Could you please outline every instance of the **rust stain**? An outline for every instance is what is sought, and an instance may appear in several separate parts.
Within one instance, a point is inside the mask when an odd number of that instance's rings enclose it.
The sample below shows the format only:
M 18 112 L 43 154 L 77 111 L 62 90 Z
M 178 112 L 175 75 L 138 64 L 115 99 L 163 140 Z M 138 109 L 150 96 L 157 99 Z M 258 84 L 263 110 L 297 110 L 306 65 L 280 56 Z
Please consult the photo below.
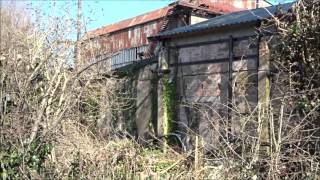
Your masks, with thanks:
M 210 14 L 222 14 L 244 10 L 243 8 L 251 8 L 250 5 L 256 0 L 199 0 L 194 3 L 191 3 L 187 0 L 181 0 L 166 7 L 156 10 L 128 19 L 88 32 L 85 36 L 83 40 L 93 41 L 96 45 L 94 50 L 88 48 L 82 52 L 85 57 L 109 53 L 114 53 L 124 49 L 126 49 L 148 45 L 150 49 L 145 54 L 152 54 L 155 44 L 149 44 L 147 37 L 158 33 L 166 28 L 165 24 L 168 16 L 172 16 L 177 8 L 185 8 L 193 10 L 202 10 Z M 177 16 L 175 22 L 182 16 Z
M 168 13 L 168 12 L 174 8 L 174 6 L 172 5 L 156 10 L 128 19 L 109 25 L 103 27 L 92 31 L 87 32 L 87 36 L 90 38 L 109 33 L 118 31 L 149 22 L 165 17 Z M 239 8 L 235 7 L 232 3 L 228 3 L 212 2 L 212 0 L 199 0 L 197 4 L 193 4 L 183 0 L 177 2 L 177 5 L 181 6 L 188 7 L 195 9 L 200 9 L 208 11 L 209 13 L 216 14 L 221 14 L 244 10 L 243 8 Z
M 89 38 L 95 37 L 101 35 L 110 33 L 129 28 L 135 26 L 139 25 L 152 21 L 159 19 L 165 16 L 172 7 L 170 6 L 153 11 L 137 16 L 133 18 L 128 19 L 109 25 L 103 27 L 92 31 L 89 31 L 87 34 Z

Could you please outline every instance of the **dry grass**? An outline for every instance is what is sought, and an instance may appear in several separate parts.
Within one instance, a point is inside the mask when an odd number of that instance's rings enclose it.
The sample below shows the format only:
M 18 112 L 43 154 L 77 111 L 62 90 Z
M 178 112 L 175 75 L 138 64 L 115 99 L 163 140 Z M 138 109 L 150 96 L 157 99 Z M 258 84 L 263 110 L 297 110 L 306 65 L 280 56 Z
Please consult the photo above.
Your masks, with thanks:
M 146 148 L 142 147 L 133 140 L 125 138 L 108 141 L 99 138 L 92 134 L 87 128 L 80 124 L 75 123 L 71 121 L 67 121 L 62 124 L 61 133 L 58 134 L 54 143 L 54 147 L 49 157 L 46 162 L 47 169 L 54 169 L 53 177 L 58 178 L 68 177 L 81 178 L 126 178 L 130 179 L 133 177 L 169 177 L 180 176 L 188 174 L 188 171 L 192 171 L 192 167 L 187 168 L 185 164 L 188 159 L 188 154 L 180 154 L 169 148 L 165 151 L 155 148 Z
M 319 71 L 314 68 L 311 63 L 306 77 L 314 77 L 312 83 L 307 83 L 303 78 L 302 90 L 294 88 L 289 97 L 284 90 L 283 98 L 273 104 L 289 106 L 275 109 L 268 106 L 266 110 L 267 114 L 261 114 L 257 116 L 241 117 L 246 121 L 257 122 L 257 127 L 261 126 L 261 120 L 267 121 L 272 129 L 270 139 L 272 146 L 271 151 L 267 157 L 260 154 L 260 128 L 256 128 L 254 136 L 248 135 L 245 131 L 241 131 L 243 137 L 249 137 L 250 141 L 239 138 L 236 143 L 230 143 L 225 139 L 216 146 L 216 157 L 204 160 L 202 154 L 204 146 L 198 142 L 196 147 L 187 152 L 179 153 L 169 147 L 161 148 L 157 146 L 143 147 L 132 139 L 110 136 L 114 131 L 108 131 L 109 137 L 108 141 L 92 131 L 98 132 L 97 127 L 92 128 L 99 116 L 110 115 L 109 121 L 113 120 L 111 110 L 123 110 L 131 100 L 129 96 L 122 100 L 119 94 L 113 92 L 117 90 L 114 84 L 119 84 L 117 79 L 99 84 L 96 89 L 89 85 L 96 85 L 102 78 L 90 73 L 79 73 L 70 71 L 64 68 L 65 60 L 70 57 L 63 54 L 69 52 L 73 45 L 60 43 L 62 39 L 69 35 L 53 26 L 48 33 L 36 30 L 27 22 L 21 21 L 24 13 L 12 14 L 7 11 L 0 11 L 6 15 L 1 27 L 2 47 L 1 51 L 0 92 L 1 147 L 0 145 L 1 178 L 22 179 L 142 179 L 149 177 L 155 179 L 163 178 L 168 179 L 254 179 L 260 177 L 265 177 L 272 179 L 308 177 L 314 179 L 319 178 L 319 153 L 312 154 L 304 149 L 303 143 L 312 138 L 314 142 L 319 143 L 319 136 L 314 133 L 317 127 L 310 130 L 310 123 L 317 122 L 319 115 Z M 305 110 L 299 119 L 294 117 L 290 110 L 292 103 L 304 96 L 300 92 L 311 93 L 309 97 L 310 102 L 302 102 Z M 318 46 L 310 58 L 315 65 L 319 65 Z M 262 165 L 266 166 L 263 176 L 259 175 Z M 92 106 L 98 104 L 103 110 L 112 109 L 105 112 Z M 87 104 L 86 109 L 81 109 L 81 104 Z M 15 27 L 18 22 L 26 26 Z M 104 86 L 103 93 L 96 90 Z M 243 151 L 238 152 L 237 147 L 242 147 Z M 56 25 L 63 21 L 55 20 Z M 308 45 L 319 45 L 316 42 Z M 300 40 L 306 40 L 303 35 Z M 279 52 L 279 59 L 283 58 Z M 310 132 L 306 133 L 306 126 Z M 109 129 L 113 128 L 106 123 Z M 65 49 L 60 51 L 62 45 Z M 302 49 L 294 44 L 297 49 Z M 45 41 L 52 39 L 50 43 Z

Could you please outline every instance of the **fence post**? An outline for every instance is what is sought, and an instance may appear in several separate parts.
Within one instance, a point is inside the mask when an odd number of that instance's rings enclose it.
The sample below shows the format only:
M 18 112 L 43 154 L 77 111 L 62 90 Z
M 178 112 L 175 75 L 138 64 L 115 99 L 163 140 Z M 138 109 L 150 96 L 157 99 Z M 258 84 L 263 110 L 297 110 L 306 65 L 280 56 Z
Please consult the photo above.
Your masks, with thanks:
M 261 136 L 261 151 L 270 154 L 271 150 L 270 131 L 269 112 L 270 90 L 270 80 L 268 74 L 270 67 L 269 57 L 270 53 L 268 47 L 267 40 L 263 37 L 259 36 L 258 41 L 258 53 L 259 53 L 257 65 L 258 75 L 258 97 L 259 113 L 261 116 L 262 123 Z

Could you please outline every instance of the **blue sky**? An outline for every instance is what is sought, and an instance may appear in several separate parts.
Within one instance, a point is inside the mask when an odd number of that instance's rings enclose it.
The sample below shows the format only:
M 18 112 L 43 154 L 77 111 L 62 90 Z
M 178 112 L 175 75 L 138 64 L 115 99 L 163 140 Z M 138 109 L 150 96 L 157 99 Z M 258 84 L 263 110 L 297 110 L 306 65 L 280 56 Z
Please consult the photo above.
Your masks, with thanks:
M 174 1 L 171 0 L 143 0 L 145 1 L 137 0 L 105 0 L 97 2 L 89 1 L 84 1 L 84 6 L 83 8 L 84 12 L 84 16 L 90 16 L 89 9 L 96 9 L 96 15 L 92 18 L 96 19 L 88 27 L 92 29 L 96 28 L 122 20 L 147 12 L 163 7 Z
M 95 9 L 96 13 L 94 17 L 96 21 L 92 22 L 89 26 L 90 29 L 93 29 L 122 20 L 139 15 L 143 13 L 151 11 L 165 6 L 175 1 L 176 0 L 99 0 L 101 1 L 83 0 L 83 7 L 84 15 L 88 17 L 92 14 L 89 13 L 90 10 Z M 289 0 L 269 0 L 271 3 L 284 2 Z
M 116 22 L 144 13 L 163 7 L 176 0 L 82 0 L 83 21 L 86 26 L 85 31 L 94 29 Z M 77 12 L 77 0 L 17 0 L 18 4 L 24 7 L 35 7 L 40 9 L 44 12 L 44 16 L 47 15 L 54 15 L 58 16 L 63 14 L 64 17 L 67 13 L 71 17 L 75 19 Z M 293 1 L 291 0 L 269 0 L 269 2 L 275 3 Z
M 173 0 L 82 0 L 82 19 L 86 26 L 86 30 L 90 30 L 94 29 L 113 23 L 145 13 L 165 6 L 175 1 Z M 17 0 L 17 4 L 22 7 L 35 8 L 43 10 L 44 16 L 53 15 L 58 16 L 62 15 L 63 16 L 68 15 L 75 19 L 77 14 L 77 0 Z M 8 0 L 0 0 L 5 4 L 9 2 Z
M 92 20 L 87 27 L 90 30 L 95 29 L 100 27 L 106 25 L 116 22 L 148 12 L 165 6 L 175 1 L 176 0 L 82 0 L 82 7 L 84 18 L 91 18 Z M 269 2 L 273 3 L 289 1 L 291 0 L 269 0 Z M 73 2 L 76 4 L 76 1 Z M 64 0 L 59 0 L 62 1 Z

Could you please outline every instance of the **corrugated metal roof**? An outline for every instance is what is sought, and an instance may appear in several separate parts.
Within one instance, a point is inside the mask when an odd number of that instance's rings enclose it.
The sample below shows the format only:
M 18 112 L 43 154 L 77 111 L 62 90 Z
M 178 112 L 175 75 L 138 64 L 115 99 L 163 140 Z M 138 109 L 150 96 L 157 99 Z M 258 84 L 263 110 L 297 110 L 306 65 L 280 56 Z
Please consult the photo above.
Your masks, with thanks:
M 211 2 L 207 0 L 201 0 L 202 3 L 198 5 L 193 4 L 185 2 L 186 1 L 178 1 L 175 3 L 166 7 L 146 13 L 135 17 L 118 22 L 110 25 L 108 25 L 86 33 L 85 38 L 90 38 L 97 37 L 97 36 L 114 32 L 121 30 L 138 25 L 153 21 L 164 17 L 168 14 L 169 11 L 175 7 L 174 5 L 204 10 L 210 13 L 217 14 L 221 14 L 233 12 L 242 10 L 244 9 L 237 8 L 229 4 L 220 3 L 216 2 Z
M 130 27 L 148 22 L 164 17 L 172 7 L 168 7 L 170 6 L 153 11 L 137 16 L 133 18 L 128 19 L 112 24 L 108 25 L 98 29 L 91 31 L 88 32 L 87 35 L 89 38 L 94 37 L 101 35 L 106 34 Z
M 264 8 L 259 8 L 251 10 L 247 10 L 228 14 L 216 17 L 206 21 L 196 24 L 188 26 L 181 27 L 171 30 L 162 32 L 157 35 L 150 37 L 151 39 L 160 38 L 169 38 L 174 36 L 179 35 L 196 32 L 200 31 L 216 29 L 227 26 L 235 25 L 245 23 L 255 22 L 261 20 L 268 19 L 275 15 L 287 12 L 291 9 L 294 3 L 285 3 L 287 4 L 283 4 L 275 6 L 271 6 Z

